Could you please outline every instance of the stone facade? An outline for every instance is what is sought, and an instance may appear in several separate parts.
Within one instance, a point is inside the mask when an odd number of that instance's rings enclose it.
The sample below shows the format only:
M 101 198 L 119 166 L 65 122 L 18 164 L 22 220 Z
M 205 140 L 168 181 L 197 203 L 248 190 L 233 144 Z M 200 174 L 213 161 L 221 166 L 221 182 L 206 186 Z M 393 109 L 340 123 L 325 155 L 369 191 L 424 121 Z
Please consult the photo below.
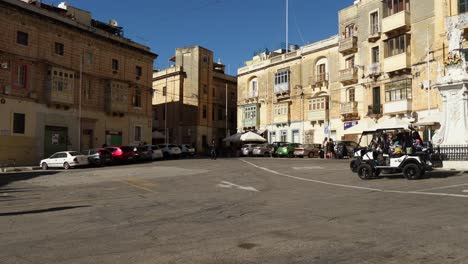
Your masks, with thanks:
M 153 130 L 161 132 L 165 138 L 154 139 L 155 142 L 165 142 L 176 144 L 192 144 L 198 152 L 202 153 L 207 151 L 208 146 L 214 138 L 218 145 L 223 145 L 222 140 L 229 134 L 235 133 L 236 123 L 236 112 L 237 82 L 236 77 L 225 74 L 225 66 L 220 63 L 215 63 L 213 59 L 213 52 L 202 47 L 196 46 L 177 48 L 176 53 L 172 60 L 175 64 L 171 67 L 154 73 L 153 86 L 154 91 L 153 100 Z M 226 117 L 226 95 L 228 112 Z
M 153 62 L 157 55 L 151 52 L 149 48 L 122 37 L 121 28 L 93 20 L 90 13 L 70 6 L 63 9 L 44 4 L 38 5 L 16 0 L 5 0 L 0 2 L 0 22 L 3 26 L 0 32 L 0 161 L 21 164 L 35 164 L 40 160 L 55 151 L 66 150 L 83 150 L 100 146 L 104 144 L 137 144 L 151 141 L 151 90 Z

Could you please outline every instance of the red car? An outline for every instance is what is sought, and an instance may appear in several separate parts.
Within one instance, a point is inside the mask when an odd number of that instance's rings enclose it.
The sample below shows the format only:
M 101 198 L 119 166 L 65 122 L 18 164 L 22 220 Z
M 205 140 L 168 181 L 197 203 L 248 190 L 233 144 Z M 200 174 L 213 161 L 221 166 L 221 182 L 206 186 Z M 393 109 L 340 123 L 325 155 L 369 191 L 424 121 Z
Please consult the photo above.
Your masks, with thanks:
M 110 147 L 106 147 L 106 149 L 110 151 L 112 156 L 112 158 L 114 161 L 118 161 L 122 162 L 132 160 L 136 157 L 135 156 L 134 147 L 124 146 L 114 146 Z

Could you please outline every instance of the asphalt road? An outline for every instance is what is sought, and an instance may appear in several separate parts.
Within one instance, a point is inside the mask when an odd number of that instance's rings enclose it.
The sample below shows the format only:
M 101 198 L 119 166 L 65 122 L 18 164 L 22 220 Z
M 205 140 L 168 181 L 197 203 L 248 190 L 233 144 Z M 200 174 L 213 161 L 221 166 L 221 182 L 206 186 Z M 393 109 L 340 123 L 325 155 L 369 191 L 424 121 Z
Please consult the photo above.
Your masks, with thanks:
M 409 181 L 397 175 L 364 182 L 348 170 L 348 161 L 331 161 L 304 159 L 245 158 L 239 159 L 162 161 L 153 163 L 103 168 L 9 174 L 0 174 L 0 263 L 48 263 L 213 263 L 279 263 L 468 263 L 468 174 L 456 172 L 436 172 L 427 174 L 428 179 Z

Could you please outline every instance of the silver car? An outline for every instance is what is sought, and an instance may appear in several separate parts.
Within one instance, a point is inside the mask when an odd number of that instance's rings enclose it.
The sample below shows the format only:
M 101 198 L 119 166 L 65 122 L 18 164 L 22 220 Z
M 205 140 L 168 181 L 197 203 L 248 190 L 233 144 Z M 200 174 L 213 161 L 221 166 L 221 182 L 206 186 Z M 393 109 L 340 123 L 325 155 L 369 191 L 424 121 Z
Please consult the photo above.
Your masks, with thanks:
M 270 144 L 260 144 L 262 145 L 257 145 L 257 146 L 253 148 L 252 153 L 253 156 L 258 156 L 271 157 L 274 152 L 274 146 Z
M 253 148 L 257 146 L 257 144 L 246 144 L 242 146 L 241 150 L 241 154 L 244 156 L 251 156 L 252 154 L 252 152 Z

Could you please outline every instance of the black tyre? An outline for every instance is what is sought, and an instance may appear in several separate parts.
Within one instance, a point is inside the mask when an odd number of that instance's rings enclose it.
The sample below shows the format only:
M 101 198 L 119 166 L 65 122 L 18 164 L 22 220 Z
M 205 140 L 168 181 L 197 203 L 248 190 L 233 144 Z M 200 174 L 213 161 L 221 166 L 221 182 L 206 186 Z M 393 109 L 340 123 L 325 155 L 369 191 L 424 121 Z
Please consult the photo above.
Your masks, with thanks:
M 63 165 L 63 168 L 66 170 L 70 169 L 72 167 L 68 164 L 70 163 L 65 162 Z
M 403 171 L 404 176 L 409 180 L 415 180 L 419 179 L 422 175 L 422 171 L 418 165 L 413 163 L 411 163 L 404 166 Z
M 314 154 L 312 151 L 310 153 L 309 151 L 308 158 L 314 158 Z
M 351 160 L 350 167 L 351 171 L 354 173 L 356 173 L 358 171 L 359 163 L 360 165 L 359 161 L 355 160 L 353 160 L 352 162 Z
M 44 161 L 41 165 L 42 170 L 47 170 L 48 168 L 47 162 L 46 164 Z
M 374 170 L 373 175 L 376 179 L 377 178 L 380 176 L 381 172 L 381 170 L 380 169 L 376 169 L 377 170 Z
M 269 152 L 265 152 L 264 155 L 264 157 L 270 157 L 270 153 Z
M 293 158 L 294 156 L 292 152 L 289 152 L 288 154 L 288 158 Z
M 363 180 L 368 180 L 372 178 L 374 174 L 373 171 L 372 167 L 368 164 L 361 164 L 357 169 L 358 176 Z
M 167 160 L 170 158 L 170 154 L 168 152 L 164 152 L 163 154 L 163 158 Z

